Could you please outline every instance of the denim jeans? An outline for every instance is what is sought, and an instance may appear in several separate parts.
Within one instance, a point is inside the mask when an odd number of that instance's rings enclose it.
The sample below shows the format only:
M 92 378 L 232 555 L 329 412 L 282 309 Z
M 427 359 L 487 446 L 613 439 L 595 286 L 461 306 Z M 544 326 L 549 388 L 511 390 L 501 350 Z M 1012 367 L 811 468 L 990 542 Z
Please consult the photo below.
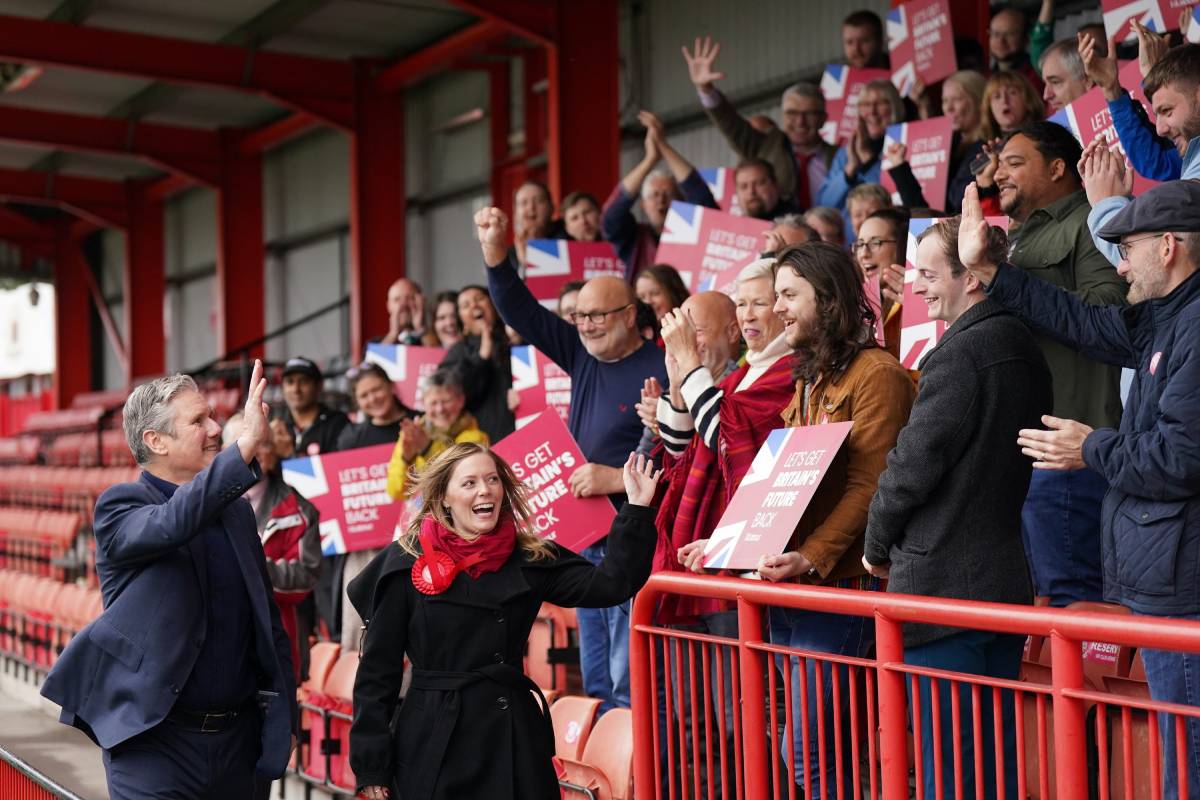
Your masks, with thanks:
M 1145 649 L 1141 651 L 1151 695 L 1154 700 L 1200 707 L 1200 655 Z M 1163 760 L 1163 798 L 1179 797 L 1176 753 L 1175 715 L 1159 714 L 1158 721 Z M 1186 723 L 1188 797 L 1194 798 L 1200 795 L 1200 719 L 1188 717 Z M 1199 620 L 1200 615 L 1188 615 L 1177 618 Z
M 808 659 L 806 664 L 808 708 L 808 720 L 803 720 L 798 660 L 793 658 L 790 670 L 792 699 L 792 753 L 795 783 L 799 786 L 810 786 L 813 798 L 836 798 L 838 794 L 836 777 L 838 766 L 835 762 L 834 717 L 839 714 L 843 719 L 843 731 L 850 731 L 850 722 L 846 716 L 849 703 L 848 670 L 838 668 L 841 708 L 833 708 L 834 686 L 832 664 Z M 873 620 L 863 617 L 772 607 L 768 613 L 771 643 L 798 649 L 859 657 L 864 655 L 873 637 Z M 851 763 L 850 748 L 845 746 L 841 766 L 846 794 L 851 792 L 853 773 L 859 766 Z M 825 739 L 822 745 L 819 729 L 818 702 L 823 709 Z M 818 665 L 823 673 L 823 696 L 817 696 L 816 675 Z M 805 729 L 807 731 L 808 747 L 807 760 L 804 750 Z M 776 665 L 783 675 L 783 661 L 777 658 Z M 782 755 L 786 763 L 789 756 L 785 749 Z M 822 795 L 822 771 L 826 779 Z M 823 764 L 820 756 L 823 749 L 825 758 Z M 806 776 L 811 768 L 811 780 Z
M 1102 572 L 1100 550 L 1100 508 L 1107 486 L 1105 479 L 1093 470 L 1083 469 L 1067 472 L 1034 470 L 1022 512 L 1022 537 L 1037 596 L 1049 596 L 1052 606 L 1062 607 L 1076 601 L 1102 601 Z
M 1018 678 L 1025 637 L 980 631 L 968 631 L 905 650 L 905 664 L 1013 680 Z M 943 800 L 956 799 L 953 727 L 953 709 L 949 682 L 942 680 L 938 685 Z M 933 800 L 937 797 L 934 752 L 935 747 L 930 678 L 920 678 L 921 754 L 923 761 L 923 787 L 920 797 L 924 800 Z M 970 684 L 958 683 L 961 728 L 959 742 L 961 755 L 963 786 L 962 798 L 976 798 L 975 784 L 972 692 Z M 1017 790 L 1017 764 L 1014 698 L 1011 691 L 1001 691 L 1001 721 L 1005 735 L 1003 743 L 1005 798 L 1015 798 Z M 996 789 L 993 693 L 985 688 L 980 693 L 984 789 L 983 798 L 997 797 Z M 907 681 L 910 710 L 913 706 L 911 683 Z
M 630 708 L 629 642 L 630 638 L 629 617 L 631 603 L 627 601 L 617 606 L 599 609 L 578 608 L 576 613 L 580 646 L 580 663 L 584 690 L 587 695 L 601 700 L 598 716 L 615 707 Z M 606 540 L 602 540 L 583 550 L 581 554 L 592 563 L 599 565 L 606 553 Z

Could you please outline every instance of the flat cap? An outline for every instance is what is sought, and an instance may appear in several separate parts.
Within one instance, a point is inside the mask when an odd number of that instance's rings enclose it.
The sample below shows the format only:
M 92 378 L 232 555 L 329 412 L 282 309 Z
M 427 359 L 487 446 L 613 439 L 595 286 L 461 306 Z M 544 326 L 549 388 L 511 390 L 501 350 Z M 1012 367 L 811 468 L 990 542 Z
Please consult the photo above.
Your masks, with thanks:
M 1154 187 L 1133 200 L 1107 222 L 1097 233 L 1103 240 L 1119 244 L 1121 237 L 1140 232 L 1200 232 L 1200 181 L 1190 180 L 1172 180 Z

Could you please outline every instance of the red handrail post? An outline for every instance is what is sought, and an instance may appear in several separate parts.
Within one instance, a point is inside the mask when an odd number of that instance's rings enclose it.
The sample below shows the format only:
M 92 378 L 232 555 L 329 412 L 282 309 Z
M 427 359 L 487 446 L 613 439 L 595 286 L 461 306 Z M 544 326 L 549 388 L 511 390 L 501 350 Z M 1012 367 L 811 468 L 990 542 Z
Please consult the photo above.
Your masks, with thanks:
M 746 644 L 764 641 L 761 606 L 747 600 L 740 593 L 737 598 L 740 678 L 742 705 L 742 734 L 745 784 L 745 800 L 767 800 L 769 793 L 768 774 L 775 760 L 768 758 L 766 750 L 768 740 L 765 715 L 764 659 L 761 651 L 751 648 Z
M 633 741 L 635 797 L 655 798 L 658 784 L 655 766 L 655 748 L 653 742 L 653 730 L 657 717 L 656 709 L 657 700 L 651 688 L 650 634 L 639 630 L 639 626 L 652 624 L 654 610 L 661 592 L 646 586 L 635 596 L 631 611 L 629 656 L 630 660 L 631 704 L 633 710 Z
M 1087 800 L 1088 792 L 1087 781 L 1080 778 L 1087 775 L 1086 730 L 1086 706 L 1082 699 L 1064 695 L 1064 690 L 1084 688 L 1083 662 L 1080 641 L 1063 637 L 1057 630 L 1051 632 L 1052 680 L 1053 695 L 1056 799 L 1061 800 Z
M 881 783 L 883 800 L 906 800 L 909 796 L 908 771 L 906 674 L 885 665 L 904 663 L 903 629 L 901 623 L 891 620 L 877 612 L 875 618 L 880 739 Z

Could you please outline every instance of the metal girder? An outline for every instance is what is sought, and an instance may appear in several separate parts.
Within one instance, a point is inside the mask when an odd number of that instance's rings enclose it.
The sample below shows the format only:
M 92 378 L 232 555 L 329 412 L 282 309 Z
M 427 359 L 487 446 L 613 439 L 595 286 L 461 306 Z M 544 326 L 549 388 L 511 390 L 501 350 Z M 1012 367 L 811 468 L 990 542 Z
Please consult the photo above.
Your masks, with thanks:
M 386 92 L 401 90 L 433 74 L 451 67 L 460 59 L 477 54 L 510 33 L 505 26 L 491 19 L 485 19 L 448 36 L 417 52 L 398 60 L 376 77 L 378 88 Z
M 105 227 L 127 228 L 129 224 L 125 183 L 99 179 L 57 175 L 50 173 L 0 168 L 0 198 L 32 204 L 54 206 Z
M 170 171 L 181 172 L 198 181 L 215 186 L 220 181 L 220 136 L 216 132 L 195 128 L 122 120 L 24 108 L 6 107 L 0 117 L 0 139 L 28 143 L 49 145 L 66 150 L 135 156 L 152 162 Z
M 123 74 L 167 82 L 208 86 L 264 95 L 288 106 L 314 114 L 339 127 L 349 130 L 352 120 L 353 68 L 347 61 L 252 50 L 248 48 L 82 26 L 0 14 L 0 58 L 22 62 Z
M 65 0 L 47 16 L 47 20 L 78 24 L 83 22 L 90 14 L 96 4 L 96 0 Z
M 556 39 L 557 27 L 556 11 L 557 3 L 540 0 L 451 0 L 452 4 L 484 19 L 493 21 L 516 33 L 544 45 L 553 45 Z M 615 4 L 615 0 L 600 0 L 600 2 L 611 2 Z

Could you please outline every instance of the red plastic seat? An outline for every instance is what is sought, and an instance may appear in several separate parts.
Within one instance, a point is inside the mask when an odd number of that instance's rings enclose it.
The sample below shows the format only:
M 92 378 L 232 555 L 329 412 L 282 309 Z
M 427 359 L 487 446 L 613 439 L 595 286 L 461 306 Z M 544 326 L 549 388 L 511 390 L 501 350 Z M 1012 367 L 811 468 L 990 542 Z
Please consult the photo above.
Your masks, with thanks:
M 567 696 L 554 700 L 550 711 L 555 734 L 555 755 L 580 761 L 596 717 L 597 711 L 601 703 L 599 699 L 587 697 Z
M 326 779 L 325 759 L 322 750 L 326 735 L 324 691 L 327 679 L 340 654 L 340 645 L 332 642 L 318 642 L 310 649 L 308 677 L 298 689 L 301 716 L 300 761 L 302 777 L 320 783 Z
M 322 749 L 329 754 L 329 782 L 335 786 L 353 792 L 355 788 L 355 778 L 349 766 L 349 734 L 352 718 L 352 702 L 353 688 L 359 661 L 359 654 L 354 651 L 342 653 L 327 677 L 323 694 L 333 705 L 327 710 L 328 720 L 328 736 Z
M 633 761 L 632 712 L 628 709 L 613 709 L 602 716 L 594 725 L 581 760 L 562 758 L 563 774 L 559 781 L 565 797 L 590 795 L 598 800 L 630 800 L 633 796 Z

